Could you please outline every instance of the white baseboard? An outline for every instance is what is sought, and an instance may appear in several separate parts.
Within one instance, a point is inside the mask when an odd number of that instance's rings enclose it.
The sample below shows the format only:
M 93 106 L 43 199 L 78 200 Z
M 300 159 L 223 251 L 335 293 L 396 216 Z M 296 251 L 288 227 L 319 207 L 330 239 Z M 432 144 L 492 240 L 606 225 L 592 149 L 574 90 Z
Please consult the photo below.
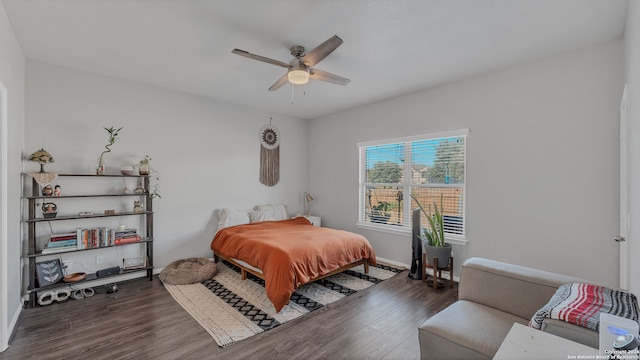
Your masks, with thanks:
M 13 334 L 17 325 L 20 315 L 23 309 L 23 307 L 19 305 L 11 320 L 8 325 L 8 328 L 6 329 L 7 339 L 3 339 L 2 346 L 0 350 L 0 352 L 3 352 L 8 349 L 9 345 L 8 341 Z
M 401 267 L 405 269 L 410 269 L 410 265 L 392 260 L 380 257 L 376 257 L 376 260 L 380 262 L 384 263 L 398 267 Z
M 387 259 L 380 257 L 376 257 L 376 259 L 380 262 L 399 267 L 402 267 L 406 269 L 410 269 L 411 266 L 408 264 L 399 262 L 392 260 Z M 449 272 L 443 272 L 442 277 L 448 280 L 450 275 Z M 433 275 L 433 269 L 426 269 L 426 271 L 430 274 L 428 275 Z M 453 279 L 455 282 L 459 282 L 459 277 L 454 275 Z

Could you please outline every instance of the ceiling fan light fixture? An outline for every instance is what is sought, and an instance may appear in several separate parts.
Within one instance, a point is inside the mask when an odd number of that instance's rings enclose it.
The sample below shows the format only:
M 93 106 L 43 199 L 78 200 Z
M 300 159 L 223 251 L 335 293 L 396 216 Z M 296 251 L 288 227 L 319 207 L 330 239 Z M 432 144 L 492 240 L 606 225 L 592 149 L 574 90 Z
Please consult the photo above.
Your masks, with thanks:
M 288 79 L 290 83 L 297 85 L 303 85 L 309 82 L 309 71 L 307 68 L 299 67 L 292 67 L 288 72 Z

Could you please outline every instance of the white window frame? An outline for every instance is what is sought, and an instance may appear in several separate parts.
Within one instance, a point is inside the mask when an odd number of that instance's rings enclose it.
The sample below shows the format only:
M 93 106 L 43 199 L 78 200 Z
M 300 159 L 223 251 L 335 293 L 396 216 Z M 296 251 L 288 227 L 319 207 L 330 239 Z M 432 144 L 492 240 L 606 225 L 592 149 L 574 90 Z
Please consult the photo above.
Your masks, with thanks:
M 397 225 L 380 224 L 363 221 L 365 212 L 364 205 L 365 201 L 363 188 L 365 185 L 366 172 L 363 153 L 367 147 L 381 145 L 412 142 L 424 140 L 434 140 L 446 138 L 465 136 L 464 170 L 463 199 L 462 211 L 464 220 L 463 225 L 463 234 L 461 235 L 446 233 L 445 239 L 452 244 L 463 245 L 467 244 L 466 233 L 466 226 L 467 222 L 466 211 L 466 186 L 468 177 L 467 174 L 467 157 L 466 150 L 468 143 L 469 129 L 440 132 L 396 138 L 362 142 L 357 143 L 359 154 L 358 219 L 356 225 L 358 228 L 400 235 L 411 235 L 411 224 Z M 411 184 L 411 161 L 405 161 L 403 170 L 405 182 L 398 184 L 387 184 L 393 186 L 400 186 L 404 188 L 404 194 L 410 193 L 406 191 L 412 187 L 430 187 L 426 185 Z M 403 211 L 405 218 L 411 214 L 411 201 L 403 201 Z M 411 159 L 410 147 L 405 146 L 405 159 Z M 442 184 L 437 184 L 437 187 L 445 187 L 448 185 Z M 460 187 L 459 183 L 451 186 Z

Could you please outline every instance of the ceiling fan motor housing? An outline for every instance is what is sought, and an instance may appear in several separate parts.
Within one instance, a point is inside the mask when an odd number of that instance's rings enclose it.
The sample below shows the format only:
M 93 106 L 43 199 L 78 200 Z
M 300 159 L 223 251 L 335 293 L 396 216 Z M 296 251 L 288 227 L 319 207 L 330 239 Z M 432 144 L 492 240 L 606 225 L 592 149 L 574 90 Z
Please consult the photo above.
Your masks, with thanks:
M 295 46 L 290 47 L 291 55 L 297 57 L 295 58 L 299 58 L 305 55 L 305 49 L 303 46 L 295 45 Z

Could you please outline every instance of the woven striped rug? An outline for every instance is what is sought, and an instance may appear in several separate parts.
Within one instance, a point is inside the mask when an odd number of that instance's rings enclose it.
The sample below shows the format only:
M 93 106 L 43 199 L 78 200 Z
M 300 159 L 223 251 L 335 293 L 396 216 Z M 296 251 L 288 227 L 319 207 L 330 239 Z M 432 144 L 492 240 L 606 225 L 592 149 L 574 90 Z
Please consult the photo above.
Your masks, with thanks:
M 227 262 L 218 262 L 218 275 L 201 283 L 185 285 L 163 285 L 173 297 L 213 338 L 221 348 L 276 327 L 335 301 L 390 278 L 402 270 L 383 265 L 370 266 L 368 274 L 364 274 L 364 266 L 359 266 L 327 278 L 323 281 L 315 282 L 301 286 L 292 296 L 289 303 L 278 314 L 266 295 L 264 281 L 252 275 L 245 281 L 241 281 L 240 270 Z

